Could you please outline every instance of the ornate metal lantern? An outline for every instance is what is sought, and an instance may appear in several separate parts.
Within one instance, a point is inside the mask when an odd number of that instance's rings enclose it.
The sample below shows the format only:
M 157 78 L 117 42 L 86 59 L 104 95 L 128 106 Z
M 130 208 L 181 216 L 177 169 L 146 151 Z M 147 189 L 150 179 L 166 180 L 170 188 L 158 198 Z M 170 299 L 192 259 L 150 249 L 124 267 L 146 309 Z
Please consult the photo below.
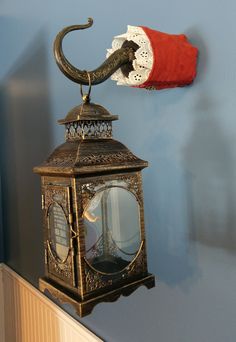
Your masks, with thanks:
M 147 267 L 141 170 L 147 166 L 147 162 L 140 159 L 121 143 L 112 138 L 112 121 L 117 120 L 117 116 L 110 114 L 104 107 L 90 102 L 89 94 L 83 97 L 84 102 L 70 111 L 65 118 L 58 123 L 65 125 L 66 142 L 56 148 L 46 161 L 41 165 L 34 168 L 34 172 L 41 175 L 42 189 L 42 207 L 44 214 L 44 240 L 45 262 L 45 276 L 39 280 L 39 285 L 42 292 L 46 289 L 54 296 L 64 302 L 70 303 L 76 308 L 78 315 L 83 316 L 89 314 L 97 303 L 104 301 L 113 301 L 121 295 L 128 295 L 142 284 L 151 289 L 155 284 L 154 276 L 148 273 Z M 83 72 L 81 78 L 77 78 L 78 72 L 64 65 L 68 62 L 63 55 L 61 45 L 64 35 L 73 29 L 84 28 L 92 25 L 91 21 L 86 25 L 67 28 L 60 32 L 55 41 L 54 50 L 59 67 L 69 77 L 81 84 L 92 84 L 101 83 L 104 79 L 104 72 Z M 115 67 L 113 62 L 113 73 L 121 64 L 120 59 L 126 64 L 130 57 L 124 58 L 124 51 L 129 57 L 132 51 L 126 48 L 123 52 L 115 56 L 117 63 Z M 105 66 L 107 72 L 105 79 L 111 74 L 111 63 Z
M 108 51 L 108 58 L 99 68 L 89 72 L 80 70 L 72 65 L 65 57 L 62 48 L 62 41 L 69 32 L 90 27 L 93 22 L 90 18 L 87 24 L 66 27 L 57 35 L 54 45 L 54 54 L 59 68 L 69 79 L 81 85 L 83 103 L 72 109 L 60 123 L 65 125 L 66 135 L 66 142 L 58 147 L 42 165 L 34 168 L 34 172 L 41 174 L 42 188 L 42 208 L 44 212 L 44 230 L 45 276 L 40 278 L 39 285 L 43 292 L 46 288 L 55 297 L 74 306 L 80 316 L 88 315 L 97 303 L 104 301 L 113 301 L 121 295 L 128 295 L 142 284 L 151 289 L 155 284 L 154 276 L 148 273 L 147 267 L 141 171 L 148 163 L 140 159 L 121 143 L 112 138 L 112 122 L 118 118 L 99 105 L 90 103 L 90 94 L 91 86 L 101 83 L 116 72 L 114 78 L 119 84 L 158 89 L 187 85 L 193 82 L 196 75 L 197 49 L 190 44 L 185 35 L 170 35 L 144 27 L 130 28 L 125 35 L 117 36 L 112 49 Z M 83 97 L 82 85 L 90 85 L 89 93 Z
M 44 216 L 45 277 L 40 280 L 40 288 L 43 292 L 46 288 L 56 297 L 75 306 L 80 316 L 88 314 L 97 302 L 114 300 L 121 295 L 128 295 L 140 285 L 145 285 L 149 288 L 154 287 L 154 278 L 147 270 L 142 187 L 141 178 L 141 171 L 148 163 L 138 158 L 119 142 L 112 139 L 112 121 L 118 119 L 101 106 L 87 102 L 73 109 L 60 123 L 66 126 L 66 142 L 57 148 L 51 155 L 44 164 L 33 170 L 41 175 L 42 183 L 42 205 Z

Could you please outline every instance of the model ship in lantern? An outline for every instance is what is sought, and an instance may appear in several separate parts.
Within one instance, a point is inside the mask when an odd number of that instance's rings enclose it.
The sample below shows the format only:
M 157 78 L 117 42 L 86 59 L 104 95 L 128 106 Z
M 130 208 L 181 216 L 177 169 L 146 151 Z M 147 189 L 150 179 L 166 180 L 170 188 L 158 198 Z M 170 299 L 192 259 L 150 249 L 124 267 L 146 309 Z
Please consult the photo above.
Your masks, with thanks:
M 129 295 L 142 284 L 151 289 L 155 284 L 154 276 L 148 273 L 147 267 L 141 170 L 147 166 L 147 162 L 138 158 L 125 146 L 112 138 L 112 121 L 117 120 L 117 116 L 110 114 L 104 107 L 90 102 L 90 94 L 91 86 L 103 82 L 121 67 L 131 68 L 136 55 L 131 42 L 114 52 L 98 69 L 90 72 L 80 70 L 71 65 L 64 55 L 62 49 L 62 41 L 65 35 L 74 30 L 87 28 L 93 24 L 90 18 L 88 24 L 71 26 L 64 29 L 57 35 L 54 45 L 54 52 L 57 63 L 62 72 L 73 81 L 81 85 L 90 85 L 89 94 L 82 95 L 83 103 L 70 111 L 59 123 L 65 125 L 65 132 L 66 142 L 56 148 L 43 165 L 34 168 L 34 172 L 41 175 L 42 191 L 42 207 L 44 214 L 44 240 L 45 262 L 45 276 L 40 278 L 39 285 L 42 291 L 48 290 L 53 296 L 64 302 L 72 304 L 80 316 L 88 315 L 97 303 L 104 301 L 114 301 L 121 295 Z

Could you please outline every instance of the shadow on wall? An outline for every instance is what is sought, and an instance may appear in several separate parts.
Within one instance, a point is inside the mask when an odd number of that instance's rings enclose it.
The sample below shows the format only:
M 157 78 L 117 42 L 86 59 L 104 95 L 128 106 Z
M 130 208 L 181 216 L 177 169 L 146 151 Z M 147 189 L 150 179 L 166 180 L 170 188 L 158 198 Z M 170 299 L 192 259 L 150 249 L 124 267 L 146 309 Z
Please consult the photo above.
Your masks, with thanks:
M 198 264 L 197 250 L 192 238 L 192 232 L 194 232 L 196 223 L 194 219 L 194 205 L 192 197 L 192 187 L 193 177 L 188 168 L 189 161 L 187 156 L 182 157 L 182 151 L 174 147 L 175 141 L 169 133 L 168 128 L 163 132 L 156 128 L 156 124 L 152 122 L 153 132 L 155 138 L 150 147 L 153 159 L 151 162 L 151 166 L 147 171 L 148 179 L 146 191 L 148 195 L 145 211 L 145 215 L 147 226 L 147 232 L 149 229 L 148 247 L 150 271 L 154 272 L 158 276 L 160 280 L 171 286 L 180 285 L 184 291 L 187 291 L 200 275 L 200 270 Z M 156 116 L 165 111 L 167 106 L 178 100 L 180 95 L 183 97 L 193 92 L 204 79 L 208 58 L 206 45 L 202 38 L 200 33 L 194 27 L 189 29 L 186 33 L 192 44 L 199 48 L 199 54 L 197 72 L 197 77 L 192 86 L 176 90 L 172 94 L 170 90 L 164 94 L 158 99 L 159 107 L 157 112 L 156 108 L 153 112 Z M 173 118 L 176 122 L 176 129 L 181 130 L 177 117 L 182 114 L 173 112 Z M 196 142 L 192 141 L 186 143 L 189 152 Z M 193 114 L 196 110 L 189 114 L 188 120 L 191 121 Z M 195 159 L 194 151 L 191 152 L 191 159 Z M 175 156 L 175 153 L 180 153 L 180 156 Z M 163 110 L 160 106 L 161 103 Z
M 0 156 L 2 179 L 3 219 L 5 238 L 5 255 L 6 263 L 31 282 L 37 285 L 39 274 L 43 274 L 43 253 L 42 220 L 40 204 L 40 181 L 39 176 L 33 174 L 32 168 L 42 162 L 48 154 L 51 143 L 51 132 L 49 92 L 45 32 L 41 30 L 34 38 L 32 43 L 25 49 L 24 53 L 5 78 L 1 86 L 0 104 L 1 112 L 0 132 L 1 136 L 1 152 Z
M 197 71 L 197 75 L 195 80 L 193 84 L 193 87 L 202 82 L 206 76 L 207 72 L 208 60 L 208 47 L 206 43 L 202 37 L 204 36 L 199 33 L 199 28 L 194 27 L 190 27 L 185 33 L 187 37 L 189 37 L 191 43 L 198 48 L 198 56 Z
M 236 217 L 235 206 L 236 208 L 235 176 L 234 163 L 232 150 L 233 146 L 224 132 L 218 121 L 217 114 L 217 104 L 209 99 L 205 94 L 200 99 L 198 107 L 195 109 L 196 114 L 191 137 L 184 152 L 186 167 L 191 173 L 192 177 L 191 184 L 189 184 L 189 200 L 192 204 L 191 208 L 193 221 L 192 230 L 189 235 L 191 239 L 202 243 L 209 246 L 221 248 L 236 252 Z
M 170 160 L 160 158 L 155 168 L 153 163 L 148 176 L 149 179 L 155 179 L 155 184 L 148 185 L 145 190 L 148 194 L 146 198 L 145 218 L 148 235 L 148 259 L 150 272 L 155 273 L 160 280 L 171 286 L 179 285 L 186 292 L 199 276 L 199 270 L 195 245 L 190 242 L 189 233 L 192 223 L 190 204 L 188 200 L 188 190 L 189 178 L 185 171 L 178 165 Z

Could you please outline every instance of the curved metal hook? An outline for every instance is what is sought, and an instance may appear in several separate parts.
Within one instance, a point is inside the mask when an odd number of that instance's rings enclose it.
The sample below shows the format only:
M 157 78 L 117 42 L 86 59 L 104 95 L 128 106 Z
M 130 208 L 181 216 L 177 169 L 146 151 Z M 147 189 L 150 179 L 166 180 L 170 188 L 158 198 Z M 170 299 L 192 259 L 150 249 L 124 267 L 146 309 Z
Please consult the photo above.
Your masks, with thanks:
M 97 69 L 90 71 L 81 70 L 75 67 L 68 61 L 63 52 L 62 47 L 62 42 L 64 38 L 69 32 L 88 28 L 93 25 L 93 19 L 88 17 L 88 23 L 83 25 L 74 25 L 66 27 L 61 31 L 57 35 L 54 42 L 54 55 L 58 66 L 64 75 L 74 82 L 84 85 L 95 85 L 103 82 L 107 79 L 118 69 L 122 66 L 126 64 L 131 63 L 134 58 L 135 60 L 134 54 L 135 50 L 129 47 L 123 47 L 117 50 L 100 66 Z M 90 81 L 88 80 L 90 75 Z

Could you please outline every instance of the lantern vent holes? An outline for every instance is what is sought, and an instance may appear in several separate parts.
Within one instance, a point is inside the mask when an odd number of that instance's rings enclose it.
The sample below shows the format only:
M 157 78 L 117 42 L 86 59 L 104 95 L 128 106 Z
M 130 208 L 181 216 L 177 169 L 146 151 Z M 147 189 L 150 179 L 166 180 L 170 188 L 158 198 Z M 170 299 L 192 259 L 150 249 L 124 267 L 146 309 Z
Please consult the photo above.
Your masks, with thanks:
M 108 139 L 112 138 L 112 122 L 103 120 L 105 121 L 100 120 L 96 121 L 92 120 L 86 120 L 82 121 L 72 122 L 66 124 L 66 140 L 85 139 Z

